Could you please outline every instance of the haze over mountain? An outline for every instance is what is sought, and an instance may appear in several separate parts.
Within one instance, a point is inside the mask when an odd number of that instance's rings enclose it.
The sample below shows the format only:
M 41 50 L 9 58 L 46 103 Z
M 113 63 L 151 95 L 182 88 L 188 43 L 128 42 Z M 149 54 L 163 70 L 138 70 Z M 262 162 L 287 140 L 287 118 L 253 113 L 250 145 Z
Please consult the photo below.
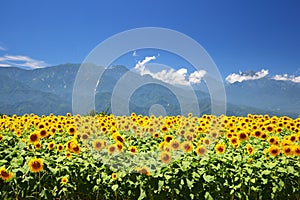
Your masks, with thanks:
M 52 113 L 57 114 L 64 114 L 68 112 L 72 112 L 72 95 L 74 83 L 80 64 L 73 64 L 69 63 L 61 65 L 31 70 L 27 70 L 13 67 L 0 68 L 0 113 L 7 114 L 16 114 L 21 115 L 27 113 L 35 113 L 39 115 Z M 300 113 L 300 83 L 290 81 L 276 80 L 266 77 L 254 80 L 250 80 L 225 84 L 227 100 L 227 115 L 246 115 L 250 113 L 276 115 L 287 115 L 291 117 L 297 117 Z M 163 84 L 150 84 L 144 85 L 136 90 L 130 98 L 129 105 L 130 112 L 135 112 L 141 114 L 148 115 L 152 105 L 158 104 L 164 107 L 167 115 L 174 115 L 181 114 L 180 103 L 177 97 L 172 91 L 176 88 L 183 97 L 186 91 L 183 87 L 181 88 L 165 83 Z M 116 84 L 124 74 L 130 70 L 123 66 L 114 66 L 106 69 L 100 81 L 96 90 L 96 111 L 100 112 L 111 108 L 111 103 L 112 93 Z M 211 101 L 209 93 L 204 89 L 203 82 L 201 87 L 193 87 L 199 104 L 200 114 L 207 113 L 211 113 Z M 145 80 L 150 81 L 154 78 L 149 75 L 142 76 L 137 75 L 141 81 Z M 183 102 L 184 106 L 195 107 L 187 101 Z M 123 102 L 121 94 L 119 102 Z M 247 75 L 253 75 L 253 73 L 248 72 Z M 166 84 L 169 88 L 163 87 Z M 128 99 L 124 99 L 125 104 Z

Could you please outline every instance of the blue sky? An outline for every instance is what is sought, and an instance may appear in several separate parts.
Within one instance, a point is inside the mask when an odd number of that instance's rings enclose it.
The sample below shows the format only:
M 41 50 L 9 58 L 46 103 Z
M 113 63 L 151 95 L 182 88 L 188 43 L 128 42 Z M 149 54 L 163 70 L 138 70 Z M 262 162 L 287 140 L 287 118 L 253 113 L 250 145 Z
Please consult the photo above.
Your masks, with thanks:
M 287 77 L 300 75 L 300 1 L 294 0 L 280 1 L 274 0 L 270 1 L 254 0 L 243 1 L 233 0 L 220 1 L 212 0 L 194 0 L 188 1 L 154 0 L 150 1 L 140 0 L 81 1 L 75 0 L 62 0 L 42 1 L 34 0 L 22 1 L 13 0 L 0 2 L 0 65 L 9 65 L 15 62 L 24 62 L 29 65 L 55 65 L 69 62 L 74 63 L 81 63 L 89 52 L 101 42 L 113 35 L 130 29 L 142 27 L 162 27 L 172 29 L 185 34 L 194 39 L 206 49 L 217 65 L 224 80 L 230 74 L 250 70 L 258 72 L 265 68 L 271 76 L 287 74 Z M 141 60 L 145 56 L 154 56 L 141 53 Z M 132 62 L 136 62 L 137 57 L 132 57 Z M 186 66 L 172 66 L 177 69 Z

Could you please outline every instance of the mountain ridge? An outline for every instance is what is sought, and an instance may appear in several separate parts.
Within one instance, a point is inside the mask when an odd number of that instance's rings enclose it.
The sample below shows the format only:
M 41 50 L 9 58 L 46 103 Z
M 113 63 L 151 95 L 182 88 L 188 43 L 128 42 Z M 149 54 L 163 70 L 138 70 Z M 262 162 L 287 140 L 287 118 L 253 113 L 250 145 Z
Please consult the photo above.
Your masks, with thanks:
M 17 68 L 0 68 L 0 92 L 1 96 L 0 103 L 0 113 L 9 114 L 17 114 L 21 115 L 27 113 L 47 114 L 51 113 L 58 114 L 64 114 L 68 112 L 72 112 L 72 98 L 73 86 L 80 64 L 65 63 L 60 65 L 30 70 L 26 70 Z M 293 117 L 297 117 L 300 110 L 300 84 L 292 82 L 275 80 L 267 78 L 238 82 L 231 84 L 225 84 L 227 100 L 227 115 L 246 115 L 249 113 L 255 113 L 275 115 L 287 115 Z M 160 104 L 164 105 L 169 114 L 175 115 L 180 114 L 180 107 L 176 101 L 174 96 L 160 88 L 153 86 L 148 86 L 149 88 L 143 86 L 145 90 L 136 91 L 131 98 L 129 108 L 133 111 L 142 114 L 148 114 L 149 107 L 154 104 Z M 130 70 L 124 66 L 114 66 L 106 68 L 103 74 L 96 91 L 96 111 L 106 110 L 110 106 L 110 101 L 114 87 L 121 77 Z M 210 95 L 202 90 L 194 89 L 197 97 L 201 113 L 209 114 L 210 110 Z M 151 80 L 151 76 L 144 76 L 140 80 Z M 168 85 L 171 89 L 175 86 Z

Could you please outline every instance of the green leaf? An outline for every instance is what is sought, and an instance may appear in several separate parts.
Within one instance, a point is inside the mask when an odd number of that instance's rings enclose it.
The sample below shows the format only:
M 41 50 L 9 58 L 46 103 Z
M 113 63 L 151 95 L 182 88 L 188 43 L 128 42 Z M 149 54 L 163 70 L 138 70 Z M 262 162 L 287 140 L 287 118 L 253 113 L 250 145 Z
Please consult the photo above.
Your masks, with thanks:
M 251 190 L 255 192 L 259 191 L 259 188 L 257 187 L 251 186 Z
M 189 168 L 189 167 L 191 163 L 188 161 L 182 161 L 182 165 L 183 169 L 185 169 Z
M 295 170 L 293 166 L 287 166 L 287 173 L 294 174 L 295 172 Z
M 14 167 L 18 167 L 22 165 L 23 165 L 23 161 L 24 161 L 23 157 L 22 157 L 18 156 L 20 157 L 14 158 L 11 160 L 11 165 Z
M 278 188 L 277 186 L 273 186 L 272 189 L 273 193 L 277 193 L 276 192 Z
M 182 178 L 180 184 L 183 185 L 185 184 L 183 179 Z
M 209 192 L 206 192 L 205 195 L 205 199 L 208 200 L 214 200 L 212 196 L 211 196 Z
M 141 188 L 143 187 L 140 187 L 140 195 L 138 199 L 139 200 L 145 199 L 146 195 L 145 191 Z
M 246 170 L 248 174 L 252 174 L 253 170 L 254 169 L 248 168 L 246 168 Z
M 214 176 L 204 174 L 203 177 L 206 182 L 210 182 L 214 180 Z
M 192 189 L 194 181 L 192 180 L 186 179 L 188 188 L 191 189 Z
M 194 199 L 194 194 L 191 193 L 190 195 L 191 199 Z
M 193 177 L 195 178 L 199 178 L 201 176 L 196 172 L 194 171 L 192 174 Z
M 264 170 L 262 173 L 262 175 L 268 175 L 272 172 L 269 170 Z
M 284 183 L 280 178 L 279 185 L 278 183 L 279 187 L 279 188 L 283 188 L 285 184 Z
M 112 190 L 115 191 L 118 189 L 118 184 L 116 184 L 112 186 Z
M 93 192 L 96 192 L 99 188 L 96 184 L 93 188 Z
M 168 180 L 172 178 L 172 176 L 167 174 L 164 174 L 165 179 Z
M 158 189 L 160 192 L 164 184 L 164 181 L 163 180 L 159 180 L 158 183 Z
M 287 173 L 287 169 L 282 167 L 279 167 L 277 170 L 277 172 L 283 173 Z
M 60 156 L 55 160 L 58 162 L 59 162 L 63 161 L 65 157 L 64 156 Z
M 263 177 L 262 181 L 262 185 L 263 183 L 264 185 L 268 183 L 268 179 L 264 179 Z
M 1 166 L 8 162 L 7 160 L 0 160 L 0 166 Z
M 277 164 L 278 163 L 269 163 L 265 166 L 271 169 L 275 167 Z
M 261 168 L 262 164 L 263 163 L 259 161 L 254 164 L 253 165 L 254 167 Z

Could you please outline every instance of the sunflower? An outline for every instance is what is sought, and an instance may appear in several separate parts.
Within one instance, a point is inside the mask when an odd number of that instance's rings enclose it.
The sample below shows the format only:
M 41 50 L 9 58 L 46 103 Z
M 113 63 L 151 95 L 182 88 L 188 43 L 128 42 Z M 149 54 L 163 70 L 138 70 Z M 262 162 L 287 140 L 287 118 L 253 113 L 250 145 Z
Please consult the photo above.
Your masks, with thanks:
M 164 150 L 168 145 L 168 143 L 164 141 L 165 142 L 161 142 L 159 145 L 159 149 L 161 150 Z
M 40 149 L 42 146 L 40 142 L 41 141 L 38 141 L 34 143 L 34 145 L 36 149 Z
M 258 138 L 261 137 L 262 133 L 262 131 L 260 130 L 255 130 L 253 133 L 254 136 Z
M 162 162 L 167 164 L 170 163 L 170 162 L 172 158 L 171 153 L 164 151 L 162 153 L 161 151 L 160 158 L 160 159 Z
M 30 134 L 29 138 L 29 142 L 32 143 L 39 141 L 40 137 L 39 133 L 38 132 L 34 132 Z
M 111 144 L 113 145 L 108 146 L 108 153 L 111 154 L 115 153 L 117 151 L 117 147 L 116 144 Z
M 193 135 L 189 132 L 184 135 L 184 136 L 187 141 L 192 141 L 193 139 Z
M 43 128 L 43 130 L 42 128 L 39 132 L 39 135 L 43 138 L 48 136 L 48 134 L 47 130 Z
M 50 135 L 52 135 L 53 136 L 56 132 L 57 131 L 55 126 L 53 126 L 48 130 L 50 131 Z
M 262 132 L 261 139 L 263 139 L 264 140 L 268 138 L 268 134 L 264 132 L 263 134 Z
M 13 178 L 14 174 L 12 172 L 8 172 L 5 168 L 1 167 L 3 168 L 0 168 L 0 176 L 2 180 L 7 181 L 11 180 Z
M 254 153 L 254 149 L 251 144 L 247 144 L 247 146 L 246 144 L 247 152 L 250 156 L 251 155 Z
M 268 140 L 269 144 L 274 145 L 279 142 L 279 138 L 276 136 L 272 136 L 268 138 Z
M 180 141 L 176 140 L 172 140 L 169 144 L 170 144 L 170 147 L 174 150 L 178 150 L 180 147 Z
M 198 146 L 196 149 L 196 152 L 198 156 L 204 156 L 205 155 L 207 151 L 206 147 L 202 146 Z
M 278 156 L 280 154 L 280 150 L 278 146 L 274 145 L 271 145 L 268 150 L 269 150 L 269 153 L 273 156 Z
M 168 131 L 168 127 L 166 126 L 162 126 L 160 130 L 162 131 L 160 132 L 166 133 Z
M 0 133 L 0 143 L 3 139 L 3 137 Z
M 292 143 L 288 138 L 283 140 L 282 141 L 280 145 L 283 146 L 281 147 L 288 146 L 292 145 Z
M 112 173 L 112 175 L 111 175 L 113 180 L 116 180 L 118 177 L 116 173 Z
M 62 176 L 61 183 L 62 184 L 64 185 L 68 183 L 68 178 L 64 176 L 63 178 Z
M 292 134 L 289 139 L 290 139 L 291 142 L 296 142 L 297 140 L 297 136 L 299 135 L 295 134 Z
M 133 146 L 130 146 L 129 149 L 130 152 L 134 154 L 138 153 L 137 152 L 137 147 Z
M 80 144 L 75 143 L 77 144 L 73 144 L 72 146 L 72 150 L 75 154 L 79 154 L 81 150 L 80 146 L 78 145 Z
M 81 136 L 81 139 L 84 141 L 88 140 L 89 136 L 89 134 L 85 133 L 84 132 Z
M 231 137 L 233 138 L 229 138 L 231 139 L 229 140 L 231 145 L 235 148 L 240 146 L 240 142 L 238 138 L 239 137 Z
M 138 171 L 138 172 L 147 176 L 151 176 L 149 175 L 151 174 L 148 168 L 144 166 L 145 167 L 140 168 Z
M 39 123 L 38 125 L 38 129 L 42 129 L 45 128 L 45 124 L 43 123 Z
M 205 146 L 209 146 L 211 144 L 211 140 L 209 138 L 205 138 L 203 139 L 203 143 Z
M 171 135 L 165 135 L 164 137 L 164 141 L 168 143 L 175 138 Z
M 43 160 L 39 158 L 34 158 L 30 159 L 30 160 L 28 164 L 31 172 L 39 172 L 43 170 L 43 165 L 44 167 Z
M 22 130 L 18 129 L 15 134 L 17 135 L 15 136 L 19 138 L 20 136 L 21 138 L 22 132 Z
M 191 152 L 192 151 L 194 147 L 192 143 L 188 141 L 186 141 L 182 143 L 181 146 L 183 151 L 187 153 L 187 152 Z
M 222 154 L 226 151 L 226 147 L 225 143 L 220 143 L 222 144 L 218 143 L 215 147 L 216 153 L 218 154 Z
M 62 144 L 58 144 L 57 147 L 57 151 L 59 152 L 64 150 L 64 146 Z
M 294 146 L 294 154 L 298 156 L 300 156 L 300 146 L 298 145 L 296 146 Z
M 97 151 L 101 151 L 103 149 L 104 145 L 102 140 L 96 139 L 93 141 L 93 149 Z
M 266 129 L 269 133 L 274 132 L 275 129 L 273 125 L 272 126 L 271 124 L 267 126 Z
M 123 152 L 124 147 L 123 143 L 117 141 L 115 145 L 116 145 L 117 149 L 119 152 Z
M 160 137 L 160 133 L 158 132 L 154 132 L 152 135 L 153 138 L 159 138 Z
M 66 145 L 67 150 L 68 150 L 72 151 L 72 147 L 76 145 L 77 145 L 78 141 L 77 143 L 77 140 L 73 139 L 69 141 L 68 141 Z
M 284 146 L 283 149 L 283 153 L 287 156 L 293 156 L 294 153 L 293 146 L 289 145 L 288 146 Z
M 68 159 L 71 159 L 72 157 L 72 156 L 71 152 L 67 151 L 66 150 L 65 154 Z
M 116 136 L 116 141 L 122 143 L 124 143 L 125 142 L 124 137 L 120 136 L 122 135 L 117 135 L 119 136 Z
M 73 135 L 77 132 L 76 127 L 71 125 L 72 126 L 68 126 L 70 127 L 66 130 L 72 135 Z
M 53 150 L 55 146 L 55 142 L 53 141 L 49 143 L 48 144 L 48 148 L 49 150 Z
M 239 140 L 243 142 L 247 140 L 248 138 L 248 134 L 242 131 L 243 132 L 239 132 L 238 135 Z

